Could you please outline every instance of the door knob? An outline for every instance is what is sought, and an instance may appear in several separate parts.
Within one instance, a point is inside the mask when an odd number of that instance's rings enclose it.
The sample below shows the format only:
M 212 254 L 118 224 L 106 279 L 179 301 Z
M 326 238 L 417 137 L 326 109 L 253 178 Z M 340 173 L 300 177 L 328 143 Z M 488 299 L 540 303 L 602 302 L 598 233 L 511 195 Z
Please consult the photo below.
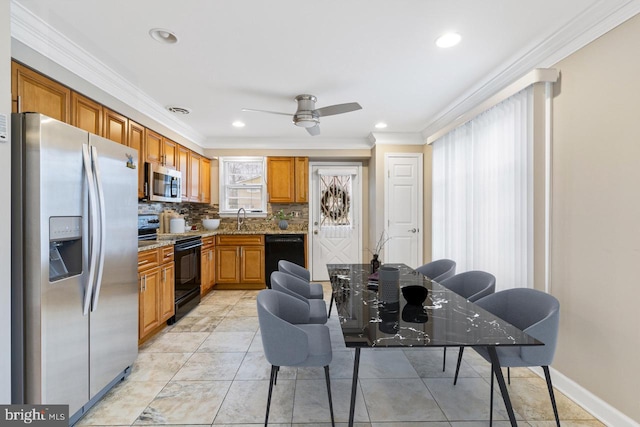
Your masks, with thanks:
M 408 230 L 409 232 L 416 233 L 417 231 L 417 229 L 415 228 Z

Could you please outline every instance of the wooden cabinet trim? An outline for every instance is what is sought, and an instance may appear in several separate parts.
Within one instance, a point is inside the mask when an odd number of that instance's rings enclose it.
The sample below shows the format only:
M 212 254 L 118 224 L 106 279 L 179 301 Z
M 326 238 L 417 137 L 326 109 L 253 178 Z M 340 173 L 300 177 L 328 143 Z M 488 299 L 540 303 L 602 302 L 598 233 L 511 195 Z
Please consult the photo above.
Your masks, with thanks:
M 224 246 L 229 245 L 234 246 L 259 245 L 264 246 L 264 235 L 216 235 L 216 246 L 219 245 Z

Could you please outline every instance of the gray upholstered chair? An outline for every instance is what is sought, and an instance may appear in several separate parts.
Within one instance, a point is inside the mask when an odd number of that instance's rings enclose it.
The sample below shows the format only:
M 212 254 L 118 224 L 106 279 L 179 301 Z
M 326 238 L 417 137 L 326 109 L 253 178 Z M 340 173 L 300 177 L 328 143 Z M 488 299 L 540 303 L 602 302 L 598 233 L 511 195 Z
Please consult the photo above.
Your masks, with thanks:
M 452 276 L 439 282 L 443 286 L 472 302 L 495 292 L 495 276 L 487 272 L 474 270 L 461 273 Z M 458 357 L 456 372 L 458 373 L 464 347 L 460 347 Z M 445 346 L 443 361 L 443 372 L 445 371 L 446 365 L 446 352 L 447 348 Z M 457 376 L 454 380 L 454 385 L 457 381 Z
M 443 280 L 447 279 L 455 274 L 456 265 L 455 261 L 447 259 L 439 259 L 423 265 L 414 270 L 418 272 L 430 279 L 434 281 L 439 283 Z
M 549 370 L 549 366 L 552 362 L 556 347 L 559 324 L 559 301 L 551 295 L 544 292 L 528 288 L 515 288 L 497 292 L 480 299 L 474 303 L 527 333 L 545 344 L 544 346 L 498 347 L 496 349 L 501 367 L 526 367 L 539 366 L 543 369 L 554 413 L 557 426 L 560 426 L 559 418 Z M 473 349 L 486 360 L 490 362 L 490 358 L 486 348 L 477 348 Z M 491 402 L 490 423 L 492 420 L 493 392 L 494 375 L 492 373 L 491 382 Z
M 280 366 L 301 367 L 324 367 L 332 426 L 334 421 L 329 371 L 329 365 L 332 359 L 332 350 L 328 326 L 315 324 L 308 324 L 309 316 L 308 305 L 294 297 L 272 289 L 264 289 L 257 295 L 257 308 L 263 348 L 266 359 L 272 365 L 264 426 L 267 426 L 273 387 L 276 383 L 278 370 Z
M 310 273 L 307 269 L 292 262 L 285 260 L 280 260 L 278 263 L 278 271 L 286 273 L 295 276 L 304 280 L 309 284 L 309 296 L 306 298 L 313 299 L 323 299 L 323 289 L 321 283 L 310 283 Z
M 309 323 L 323 324 L 327 322 L 327 310 L 325 301 L 321 299 L 309 299 L 309 286 L 307 282 L 300 278 L 280 271 L 273 271 L 270 278 L 272 289 L 292 296 L 309 305 L 310 317 Z

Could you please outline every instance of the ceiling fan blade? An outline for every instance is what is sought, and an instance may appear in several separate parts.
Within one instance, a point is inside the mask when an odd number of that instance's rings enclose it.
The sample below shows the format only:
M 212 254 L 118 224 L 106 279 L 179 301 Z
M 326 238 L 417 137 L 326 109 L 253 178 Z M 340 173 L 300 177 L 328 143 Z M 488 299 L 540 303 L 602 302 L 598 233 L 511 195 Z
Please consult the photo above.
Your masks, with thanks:
M 362 108 L 356 101 L 351 103 L 339 104 L 320 108 L 315 110 L 320 117 L 333 115 L 345 113 L 362 109 Z
M 306 128 L 307 132 L 312 136 L 316 136 L 320 134 L 320 129 L 319 125 L 316 124 L 315 126 L 309 127 Z
M 240 111 L 247 112 L 256 112 L 263 113 L 276 114 L 280 115 L 293 116 L 293 114 L 264 110 L 252 109 L 244 108 Z

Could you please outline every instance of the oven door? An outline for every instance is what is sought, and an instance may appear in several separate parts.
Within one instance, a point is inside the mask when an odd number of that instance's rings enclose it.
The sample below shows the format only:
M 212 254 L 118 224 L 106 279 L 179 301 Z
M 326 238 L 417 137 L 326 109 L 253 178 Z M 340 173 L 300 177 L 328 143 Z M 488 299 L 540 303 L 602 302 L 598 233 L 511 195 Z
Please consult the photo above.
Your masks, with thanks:
M 178 320 L 188 313 L 193 308 L 199 304 L 200 298 L 200 284 L 201 280 L 200 275 L 201 251 L 202 242 L 199 238 L 198 240 L 181 243 L 176 243 L 174 247 L 175 277 L 175 298 L 176 312 L 174 318 L 170 319 L 170 324 Z

